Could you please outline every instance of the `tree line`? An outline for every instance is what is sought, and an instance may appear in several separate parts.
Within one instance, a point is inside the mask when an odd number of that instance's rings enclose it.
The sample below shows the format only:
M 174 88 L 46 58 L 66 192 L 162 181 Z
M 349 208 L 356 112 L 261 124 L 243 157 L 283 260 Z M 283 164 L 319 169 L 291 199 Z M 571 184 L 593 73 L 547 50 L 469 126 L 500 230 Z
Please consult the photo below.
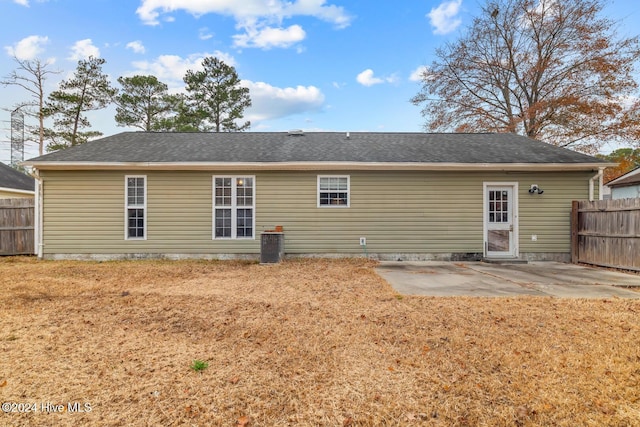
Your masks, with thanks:
M 112 86 L 107 75 L 101 70 L 106 61 L 102 58 L 90 57 L 79 61 L 73 76 L 61 82 L 56 90 L 45 96 L 44 83 L 48 76 L 57 72 L 49 69 L 50 64 L 37 59 L 31 60 L 20 60 L 16 58 L 17 68 L 1 83 L 23 87 L 29 95 L 29 99 L 17 105 L 29 115 L 38 119 L 38 124 L 31 137 L 39 143 L 39 151 L 42 155 L 47 141 L 46 151 L 55 151 L 80 144 L 103 134 L 91 128 L 87 115 L 90 111 L 101 110 L 115 102 L 116 108 L 115 120 L 118 126 L 133 127 L 145 131 L 180 131 L 221 132 L 244 131 L 250 127 L 250 121 L 242 121 L 245 109 L 251 105 L 249 89 L 240 85 L 240 80 L 235 69 L 214 56 L 203 59 L 201 71 L 188 70 L 184 77 L 185 93 L 171 94 L 167 85 L 152 75 L 137 75 L 117 78 L 119 89 Z M 49 128 L 44 125 L 46 118 L 52 118 L 53 126 Z
M 636 78 L 640 56 L 640 38 L 621 36 L 616 32 L 617 22 L 601 16 L 607 0 L 488 0 L 467 29 L 435 51 L 435 59 L 422 74 L 422 88 L 410 101 L 423 108 L 425 130 L 443 132 L 511 132 L 594 155 L 605 143 L 640 144 L 640 100 Z M 44 98 L 42 82 L 51 71 L 40 61 L 18 61 L 18 70 L 2 83 L 19 85 L 28 90 L 33 98 L 26 105 L 34 109 L 39 121 L 39 138 L 41 151 L 45 137 L 51 141 L 50 150 L 79 144 L 100 133 L 90 130 L 85 112 L 102 108 L 114 101 L 117 106 L 116 121 L 119 125 L 135 127 L 147 131 L 241 131 L 249 128 L 250 122 L 241 123 L 244 109 L 251 105 L 248 89 L 241 87 L 235 69 L 210 56 L 203 61 L 204 71 L 188 71 L 184 77 L 186 93 L 181 95 L 169 94 L 166 85 L 153 76 L 119 77 L 120 91 L 112 88 L 101 70 L 104 60 L 95 58 L 80 61 L 74 77 L 62 83 L 57 91 Z M 54 117 L 54 129 L 45 129 L 43 125 L 45 117 Z

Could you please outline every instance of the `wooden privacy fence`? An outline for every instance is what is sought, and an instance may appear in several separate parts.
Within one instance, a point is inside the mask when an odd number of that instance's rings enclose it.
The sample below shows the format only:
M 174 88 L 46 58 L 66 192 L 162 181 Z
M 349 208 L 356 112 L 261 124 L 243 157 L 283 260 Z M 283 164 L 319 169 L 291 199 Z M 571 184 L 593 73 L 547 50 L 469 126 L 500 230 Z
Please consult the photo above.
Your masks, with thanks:
M 640 271 L 640 199 L 624 199 L 593 201 L 572 201 L 571 234 L 571 258 L 573 263 L 585 263 L 601 266 Z
M 34 199 L 30 198 L 12 198 L 10 199 L 0 199 L 0 255 L 11 255 L 34 254 Z

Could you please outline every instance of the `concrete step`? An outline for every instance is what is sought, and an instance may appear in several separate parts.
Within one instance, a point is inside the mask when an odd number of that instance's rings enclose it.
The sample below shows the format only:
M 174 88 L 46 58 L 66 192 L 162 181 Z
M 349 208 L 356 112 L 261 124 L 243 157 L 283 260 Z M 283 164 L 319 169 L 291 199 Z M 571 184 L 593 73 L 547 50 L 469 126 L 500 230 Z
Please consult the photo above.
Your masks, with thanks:
M 486 263 L 497 264 L 528 264 L 528 261 L 526 259 L 510 258 L 483 258 L 482 261 Z

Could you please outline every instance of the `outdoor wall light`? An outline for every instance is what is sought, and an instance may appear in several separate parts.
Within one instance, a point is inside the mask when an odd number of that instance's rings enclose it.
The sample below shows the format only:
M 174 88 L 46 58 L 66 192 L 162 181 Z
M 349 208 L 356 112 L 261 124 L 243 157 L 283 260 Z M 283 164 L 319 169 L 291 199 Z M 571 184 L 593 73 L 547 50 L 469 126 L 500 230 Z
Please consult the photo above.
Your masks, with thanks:
M 529 190 L 529 193 L 534 194 L 543 194 L 544 191 L 537 185 L 536 184 L 532 184 Z

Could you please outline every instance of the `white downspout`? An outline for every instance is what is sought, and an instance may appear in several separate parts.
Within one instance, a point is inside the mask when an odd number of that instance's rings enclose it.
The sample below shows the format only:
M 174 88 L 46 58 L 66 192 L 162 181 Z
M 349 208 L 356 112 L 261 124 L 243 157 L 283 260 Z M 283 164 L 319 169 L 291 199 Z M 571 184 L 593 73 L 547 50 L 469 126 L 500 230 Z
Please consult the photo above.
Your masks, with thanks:
M 34 235 L 35 255 L 37 255 L 38 259 L 42 259 L 43 255 L 43 204 L 43 190 L 42 179 L 37 169 L 33 169 L 33 175 L 35 179 L 35 195 L 34 218 Z
M 594 195 L 594 180 L 598 178 L 598 199 L 601 200 L 603 199 L 603 173 L 604 167 L 600 167 L 597 174 L 593 176 L 593 177 L 589 179 L 589 201 L 594 201 L 595 196 Z
M 603 169 L 602 167 L 598 169 L 598 175 L 600 175 L 600 177 L 598 180 L 598 200 L 604 200 L 604 167 Z
M 605 167 L 600 167 L 599 170 L 598 174 L 599 176 L 599 200 L 603 200 L 604 193 L 603 195 L 604 190 L 603 186 L 604 186 L 603 182 L 603 178 L 604 172 L 603 174 L 604 168 Z

